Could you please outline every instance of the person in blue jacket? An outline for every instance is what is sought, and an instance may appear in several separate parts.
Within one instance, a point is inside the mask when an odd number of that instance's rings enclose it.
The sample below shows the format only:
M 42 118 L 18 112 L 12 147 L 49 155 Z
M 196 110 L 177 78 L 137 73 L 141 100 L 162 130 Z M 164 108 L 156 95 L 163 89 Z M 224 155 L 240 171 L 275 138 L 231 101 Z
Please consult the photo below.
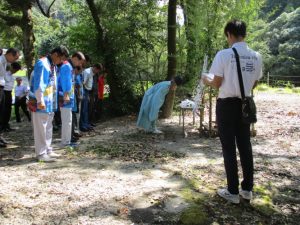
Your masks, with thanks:
M 70 60 L 65 60 L 59 69 L 58 84 L 59 102 L 60 106 L 62 126 L 61 135 L 61 142 L 62 146 L 75 145 L 74 143 L 71 143 L 72 131 L 72 109 L 75 103 L 74 89 L 73 80 L 73 68 L 77 67 L 77 66 L 81 67 L 85 59 L 83 53 L 79 52 L 75 52 L 72 56 Z
M 182 84 L 183 82 L 182 78 L 178 76 L 175 77 L 175 78 L 170 81 L 164 81 L 156 84 L 146 91 L 144 95 L 140 109 L 139 115 L 138 117 L 137 126 L 143 128 L 146 132 L 159 134 L 163 132 L 157 129 L 156 124 L 158 117 L 159 110 L 163 104 L 166 96 L 170 90 L 174 90 L 178 87 L 177 86 Z
M 63 45 L 52 50 L 49 55 L 40 59 L 36 62 L 34 66 L 34 70 L 32 74 L 30 86 L 30 98 L 28 107 L 32 112 L 32 118 L 34 130 L 34 135 L 35 151 L 37 159 L 41 161 L 49 162 L 54 161 L 54 157 L 58 157 L 58 154 L 54 153 L 51 146 L 52 140 L 52 123 L 54 112 L 57 108 L 56 102 L 57 94 L 56 73 L 57 68 L 56 65 L 60 64 L 67 53 L 67 49 Z

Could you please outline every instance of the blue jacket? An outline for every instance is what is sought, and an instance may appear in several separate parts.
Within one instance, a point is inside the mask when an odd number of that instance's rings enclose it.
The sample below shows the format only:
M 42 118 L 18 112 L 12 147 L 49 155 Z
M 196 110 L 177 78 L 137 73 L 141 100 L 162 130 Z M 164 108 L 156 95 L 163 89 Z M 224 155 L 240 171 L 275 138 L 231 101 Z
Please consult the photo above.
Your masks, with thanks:
M 35 63 L 30 85 L 30 97 L 33 98 L 37 98 L 36 92 L 39 91 L 42 93 L 42 100 L 44 101 L 46 108 L 45 110 L 39 110 L 38 108 L 36 112 L 47 113 L 53 112 L 56 111 L 57 107 L 57 103 L 56 101 L 57 97 L 56 78 L 56 66 L 53 65 L 50 56 L 46 57 L 44 57 L 40 59 Z
M 64 61 L 64 63 L 60 66 L 58 76 L 58 91 L 60 98 L 63 98 L 65 92 L 69 92 L 70 100 L 71 101 L 66 104 L 64 102 L 62 106 L 61 104 L 61 107 L 68 108 L 73 108 L 74 104 L 74 88 L 73 81 L 72 77 L 73 69 L 71 65 L 68 61 Z

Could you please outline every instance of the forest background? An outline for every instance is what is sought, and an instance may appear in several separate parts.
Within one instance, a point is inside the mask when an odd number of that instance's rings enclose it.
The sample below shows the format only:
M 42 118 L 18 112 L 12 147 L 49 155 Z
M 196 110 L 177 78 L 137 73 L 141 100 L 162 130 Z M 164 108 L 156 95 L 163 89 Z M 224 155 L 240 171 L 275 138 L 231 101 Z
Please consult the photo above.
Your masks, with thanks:
M 187 81 L 183 89 L 185 93 L 192 93 L 201 72 L 204 56 L 207 55 L 210 63 L 218 50 L 228 47 L 223 32 L 224 24 L 229 20 L 235 18 L 244 20 L 248 25 L 248 34 L 247 41 L 250 47 L 262 54 L 264 61 L 264 73 L 279 79 L 272 85 L 300 85 L 300 1 L 296 0 L 174 0 L 166 1 L 146 0 L 0 0 L 0 48 L 16 47 L 22 50 L 24 67 L 26 67 L 29 75 L 37 58 L 46 54 L 53 48 L 59 45 L 66 45 L 72 52 L 79 50 L 89 55 L 92 59 L 92 63 L 99 62 L 103 63 L 108 71 L 107 81 L 110 87 L 109 104 L 110 111 L 117 115 L 127 114 L 138 110 L 138 104 L 146 89 L 154 83 L 171 78 L 175 75 L 182 75 Z

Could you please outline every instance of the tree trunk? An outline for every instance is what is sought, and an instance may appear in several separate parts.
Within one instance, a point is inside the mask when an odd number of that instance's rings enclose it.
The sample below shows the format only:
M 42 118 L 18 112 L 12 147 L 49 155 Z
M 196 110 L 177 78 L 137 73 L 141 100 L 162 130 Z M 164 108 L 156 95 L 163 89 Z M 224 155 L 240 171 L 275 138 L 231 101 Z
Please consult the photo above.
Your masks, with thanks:
M 34 42 L 35 40 L 33 30 L 33 23 L 31 13 L 32 15 L 32 8 L 34 0 L 6 0 L 7 4 L 8 4 L 7 9 L 0 12 L 0 18 L 4 20 L 8 26 L 17 26 L 21 28 L 22 32 L 22 41 L 24 57 L 25 62 L 27 69 L 27 77 L 29 78 L 34 66 Z M 22 15 L 20 16 L 18 15 L 19 11 Z M 17 12 L 17 14 L 14 13 Z
M 108 38 L 104 28 L 101 22 L 101 18 L 98 11 L 94 0 L 86 0 L 87 3 L 91 12 L 92 17 L 94 21 L 98 36 L 97 41 L 97 47 L 104 56 L 104 64 L 108 71 L 107 81 L 109 85 L 110 89 L 109 98 L 110 105 L 109 106 L 112 113 L 116 115 L 121 115 L 127 113 L 128 109 L 136 106 L 129 104 L 134 102 L 134 99 L 132 90 L 117 73 L 117 67 L 116 52 L 113 47 Z
M 176 74 L 176 14 L 177 0 L 169 0 L 168 11 L 168 63 L 167 80 L 171 80 Z M 167 118 L 171 116 L 173 108 L 175 96 L 175 91 L 169 91 L 168 96 L 167 94 L 166 99 L 163 108 L 162 116 L 163 118 Z
M 33 24 L 31 15 L 32 11 L 31 10 L 32 4 L 29 0 L 28 4 L 24 4 L 22 10 L 22 21 L 20 25 L 20 26 L 23 32 L 23 42 L 22 40 L 23 46 L 23 50 L 25 63 L 27 67 L 27 77 L 30 78 L 30 75 L 33 69 L 34 63 L 34 46 L 33 46 L 35 39 L 33 31 Z

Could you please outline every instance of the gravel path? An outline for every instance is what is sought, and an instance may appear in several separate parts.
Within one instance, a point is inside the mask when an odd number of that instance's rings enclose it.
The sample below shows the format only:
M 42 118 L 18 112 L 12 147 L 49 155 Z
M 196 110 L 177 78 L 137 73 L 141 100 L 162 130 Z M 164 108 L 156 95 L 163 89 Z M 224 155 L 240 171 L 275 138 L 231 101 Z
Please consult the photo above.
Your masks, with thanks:
M 63 155 L 57 162 L 45 164 L 36 162 L 34 156 L 32 131 L 30 123 L 12 124 L 17 130 L 4 135 L 10 142 L 9 148 L 0 149 L 0 224 L 6 225 L 11 224 L 111 224 L 213 224 L 281 224 L 295 224 L 299 221 L 300 203 L 300 95 L 274 94 L 257 93 L 256 97 L 259 121 L 255 126 L 258 135 L 252 139 L 255 162 L 255 197 L 251 205 L 233 206 L 218 198 L 215 193 L 216 189 L 226 183 L 220 144 L 218 138 L 200 138 L 196 129 L 192 129 L 191 119 L 188 124 L 189 135 L 183 139 L 182 130 L 178 123 L 178 117 L 160 121 L 160 125 L 165 135 L 149 135 L 139 131 L 135 126 L 136 118 L 131 116 L 118 118 L 98 124 L 94 134 L 85 134 L 78 149 L 58 149 L 59 133 L 54 134 L 54 148 Z M 195 208 L 197 213 L 192 213 Z

